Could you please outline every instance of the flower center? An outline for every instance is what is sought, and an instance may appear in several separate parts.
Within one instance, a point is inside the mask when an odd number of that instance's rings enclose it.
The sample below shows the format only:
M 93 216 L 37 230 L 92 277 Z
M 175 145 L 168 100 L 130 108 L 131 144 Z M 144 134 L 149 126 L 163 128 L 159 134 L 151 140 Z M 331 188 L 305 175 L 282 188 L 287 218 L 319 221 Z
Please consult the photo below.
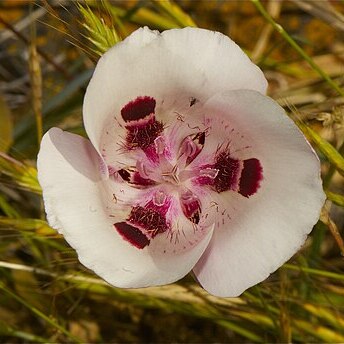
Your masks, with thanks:
M 259 160 L 255 158 L 241 160 L 231 155 L 229 140 L 226 145 L 220 142 L 213 153 L 206 149 L 208 140 L 216 140 L 216 137 L 208 137 L 206 131 L 196 127 L 194 134 L 187 130 L 188 134 L 179 140 L 166 133 L 163 122 L 157 120 L 155 112 L 156 101 L 151 97 L 145 96 L 136 98 L 122 108 L 121 115 L 124 121 L 125 135 L 124 150 L 123 154 L 134 156 L 136 161 L 136 165 L 120 168 L 114 174 L 130 187 L 140 189 L 145 196 L 132 202 L 130 213 L 125 222 L 118 222 L 113 225 L 118 232 L 127 242 L 140 249 L 147 247 L 156 236 L 165 232 L 173 232 L 173 224 L 178 216 L 183 216 L 194 226 L 202 226 L 204 222 L 203 207 L 203 198 L 212 193 L 220 194 L 228 192 L 236 192 L 248 198 L 257 192 L 262 178 L 262 168 Z M 203 150 L 207 150 L 207 154 L 202 154 Z

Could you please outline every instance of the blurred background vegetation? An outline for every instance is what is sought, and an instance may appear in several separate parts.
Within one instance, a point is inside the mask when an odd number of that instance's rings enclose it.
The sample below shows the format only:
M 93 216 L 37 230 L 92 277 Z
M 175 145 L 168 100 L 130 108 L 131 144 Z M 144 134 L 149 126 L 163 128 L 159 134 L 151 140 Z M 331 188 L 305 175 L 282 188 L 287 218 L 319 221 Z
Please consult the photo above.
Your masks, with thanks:
M 344 342 L 344 246 L 343 242 L 344 108 L 344 2 L 303 0 L 283 1 L 190 0 L 170 1 L 147 0 L 123 1 L 34 1 L 1 0 L 0 5 L 0 341 L 17 343 L 38 342 L 331 342 Z M 284 107 L 313 145 L 321 160 L 324 185 L 328 198 L 319 220 L 301 252 L 263 283 L 250 289 L 239 298 L 223 299 L 210 296 L 199 287 L 190 276 L 175 284 L 158 288 L 127 290 L 112 288 L 78 263 L 75 252 L 46 224 L 41 197 L 41 192 L 36 176 L 35 162 L 42 133 L 54 125 L 84 135 L 81 110 L 83 96 L 97 60 L 106 50 L 138 27 L 144 25 L 160 30 L 188 26 L 196 26 L 223 32 L 236 41 L 263 70 L 270 83 L 269 94 Z

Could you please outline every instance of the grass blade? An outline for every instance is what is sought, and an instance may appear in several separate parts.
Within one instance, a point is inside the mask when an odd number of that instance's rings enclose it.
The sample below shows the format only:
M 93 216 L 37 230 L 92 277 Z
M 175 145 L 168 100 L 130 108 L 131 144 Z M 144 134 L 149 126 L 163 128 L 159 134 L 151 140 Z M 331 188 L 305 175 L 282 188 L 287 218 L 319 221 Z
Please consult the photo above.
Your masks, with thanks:
M 336 91 L 342 96 L 344 96 L 344 92 L 342 88 L 327 75 L 313 60 L 296 42 L 284 29 L 281 25 L 276 22 L 265 9 L 263 5 L 261 4 L 260 0 L 251 0 L 251 1 L 262 15 L 274 28 L 300 55 L 319 75 L 322 78 L 328 83 L 330 87 Z
M 169 0 L 154 0 L 153 2 L 158 9 L 165 13 L 170 17 L 176 22 L 178 26 L 182 27 L 186 27 L 188 26 L 193 27 L 197 27 L 197 26 L 190 16 L 185 13 L 178 5 Z
M 325 191 L 327 198 L 335 204 L 339 206 L 344 207 L 344 196 L 336 193 L 334 193 L 330 191 Z
M 14 299 L 28 309 L 37 316 L 56 329 L 65 335 L 69 338 L 74 342 L 79 343 L 81 343 L 81 341 L 70 333 L 64 327 L 59 324 L 53 319 L 45 314 L 35 307 L 31 305 L 12 291 L 6 287 L 2 281 L 0 281 L 0 288 L 3 292 L 9 296 Z
M 37 169 L 33 167 L 19 161 L 13 158 L 6 154 L 0 152 L 0 173 L 1 173 L 11 178 L 12 180 L 18 187 L 23 188 L 29 191 L 37 194 L 41 194 L 41 188 L 38 182 L 37 175 Z
M 21 330 L 18 330 L 12 327 L 4 322 L 0 321 L 0 335 L 2 336 L 11 337 L 15 337 L 24 340 L 25 342 L 30 341 L 28 342 L 39 343 L 48 343 L 49 339 L 45 338 L 25 332 Z
M 0 129 L 0 151 L 5 152 L 6 152 L 11 145 L 13 140 L 12 134 L 13 128 L 12 120 L 11 116 L 11 112 L 5 101 L 4 97 L 0 93 L 0 124 L 1 122 Z
M 85 22 L 81 24 L 88 32 L 87 38 L 95 47 L 94 51 L 100 56 L 113 46 L 118 43 L 121 39 L 117 32 L 116 32 L 115 28 L 111 28 L 107 25 L 103 19 L 98 17 L 89 6 L 85 7 L 79 4 L 78 7 L 79 10 L 82 15 Z
M 312 129 L 300 121 L 296 121 L 296 123 L 306 137 L 312 141 L 323 155 L 327 158 L 329 162 L 334 165 L 340 174 L 344 175 L 344 157 L 328 142 Z
M 3 227 L 10 227 L 17 230 L 22 231 L 33 231 L 40 235 L 47 236 L 52 235 L 56 235 L 56 231 L 49 226 L 46 221 L 37 219 L 23 218 L 12 218 L 4 217 L 0 216 L 0 228 Z

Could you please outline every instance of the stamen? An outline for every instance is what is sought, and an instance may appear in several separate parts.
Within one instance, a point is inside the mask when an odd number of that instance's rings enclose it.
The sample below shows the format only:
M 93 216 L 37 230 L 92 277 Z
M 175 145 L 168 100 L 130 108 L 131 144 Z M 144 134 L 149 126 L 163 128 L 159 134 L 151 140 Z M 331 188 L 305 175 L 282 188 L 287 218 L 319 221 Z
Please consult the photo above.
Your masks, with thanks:
M 164 191 L 158 190 L 154 195 L 153 199 L 153 203 L 158 206 L 163 206 L 165 204 L 167 197 Z
M 156 154 L 157 154 L 159 161 L 160 171 L 164 171 L 161 174 L 162 180 L 169 181 L 171 176 L 173 179 L 175 172 L 175 167 L 173 167 L 171 163 L 167 160 L 166 155 L 168 155 L 168 148 L 166 144 L 165 139 L 163 136 L 159 136 L 154 140 L 155 150 Z
M 219 169 L 211 168 L 212 167 L 207 167 L 200 170 L 199 175 L 202 177 L 210 178 L 211 179 L 215 179 L 217 176 L 219 172 Z
M 163 155 L 166 148 L 166 145 L 165 140 L 163 136 L 159 136 L 154 140 L 154 144 L 156 149 L 156 153 L 159 155 Z
M 114 227 L 123 238 L 137 248 L 142 249 L 148 245 L 149 245 L 151 239 L 152 239 L 157 235 L 166 231 L 169 229 L 165 216 L 166 211 L 165 207 L 166 203 L 165 201 L 164 205 L 159 212 L 160 208 L 152 209 L 153 202 L 149 203 L 144 207 L 139 206 L 133 207 L 128 219 L 124 222 L 119 222 L 114 224 Z
M 195 155 L 197 151 L 197 146 L 195 142 L 189 137 L 187 137 L 182 143 L 181 150 L 181 154 L 183 154 L 187 156 L 188 157 Z
M 180 202 L 182 210 L 185 216 L 192 222 L 196 224 L 198 224 L 200 220 L 201 208 L 200 199 L 199 201 L 198 197 L 189 190 L 187 190 L 181 194 L 180 198 Z
M 194 169 L 192 170 L 182 170 L 179 175 L 179 178 L 180 182 L 184 182 L 188 179 L 196 178 L 194 181 L 199 185 L 213 185 L 214 181 L 217 176 L 219 172 L 219 170 L 211 167 L 203 166 L 204 167 Z
M 230 156 L 229 152 L 225 151 L 219 154 L 216 159 L 216 163 L 213 167 L 219 171 L 215 179 L 214 185 L 217 192 L 220 193 L 229 190 L 237 191 L 242 168 L 242 163 L 240 160 L 234 159 Z
M 180 162 L 179 162 L 182 166 L 182 164 L 186 166 L 188 165 L 199 155 L 203 148 L 205 143 L 205 132 L 201 132 L 194 135 L 190 135 L 185 138 L 182 142 L 179 151 L 180 156 L 179 158 Z M 184 163 L 181 162 L 181 160 L 184 160 Z
M 137 161 L 136 166 L 136 167 L 138 171 L 141 176 L 141 177 L 146 178 L 148 179 L 152 173 L 152 172 L 154 172 L 149 169 L 148 168 L 146 164 L 145 164 L 141 161 Z
M 125 126 L 127 130 L 126 143 L 127 148 L 131 150 L 134 149 L 140 148 L 144 150 L 148 148 L 153 144 L 155 140 L 163 131 L 163 126 L 162 122 L 157 121 L 154 116 L 149 116 L 147 120 L 141 120 L 136 123 L 132 123 Z
M 168 227 L 164 213 L 156 210 L 160 208 L 153 209 L 152 210 L 148 203 L 145 207 L 137 206 L 132 209 L 131 213 L 127 222 L 131 223 L 135 225 L 141 229 L 147 237 L 151 239 L 155 237 L 157 234 L 165 232 L 168 228 Z

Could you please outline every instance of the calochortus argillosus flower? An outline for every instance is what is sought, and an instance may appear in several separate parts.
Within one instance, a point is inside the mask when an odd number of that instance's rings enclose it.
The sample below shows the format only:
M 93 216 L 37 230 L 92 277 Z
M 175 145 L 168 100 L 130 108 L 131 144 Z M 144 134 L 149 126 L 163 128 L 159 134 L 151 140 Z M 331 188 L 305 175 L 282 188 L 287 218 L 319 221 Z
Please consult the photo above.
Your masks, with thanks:
M 301 246 L 317 220 L 324 199 L 319 172 L 319 162 L 313 150 L 282 108 L 265 95 L 267 82 L 264 76 L 235 43 L 221 33 L 192 28 L 170 30 L 161 33 L 144 28 L 138 30 L 104 54 L 98 63 L 85 95 L 83 110 L 84 123 L 89 139 L 54 128 L 45 133 L 38 158 L 38 171 L 48 220 L 51 226 L 57 229 L 77 252 L 80 262 L 114 286 L 130 288 L 167 284 L 178 280 L 192 270 L 199 283 L 210 293 L 220 296 L 235 296 L 267 277 L 293 255 Z

